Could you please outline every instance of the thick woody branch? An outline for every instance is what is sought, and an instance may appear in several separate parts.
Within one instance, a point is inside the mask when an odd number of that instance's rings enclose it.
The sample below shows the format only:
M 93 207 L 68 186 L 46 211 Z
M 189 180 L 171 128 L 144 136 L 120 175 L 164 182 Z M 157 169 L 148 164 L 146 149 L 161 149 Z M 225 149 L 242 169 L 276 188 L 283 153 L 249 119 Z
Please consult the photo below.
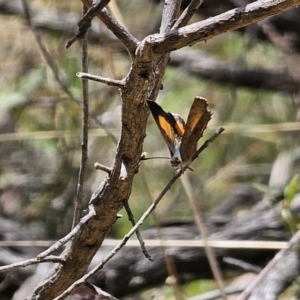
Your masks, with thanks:
M 172 30 L 165 34 L 158 34 L 148 37 L 149 43 L 152 43 L 154 51 L 157 53 L 164 53 L 168 51 L 172 51 L 186 46 L 190 46 L 198 42 L 207 40 L 215 36 L 230 30 L 234 30 L 260 21 L 264 18 L 279 14 L 300 4 L 300 0 L 273 0 L 265 1 L 261 0 L 250 4 L 244 7 L 240 7 L 214 17 L 178 29 Z
M 181 1 L 171 0 L 173 1 L 165 1 L 164 8 L 162 14 L 162 19 L 160 29 L 160 33 L 164 33 L 169 32 L 177 17 L 179 13 Z M 164 55 L 158 58 L 155 62 L 156 67 L 154 72 L 158 75 L 155 82 L 151 88 L 152 89 L 149 94 L 149 99 L 156 99 L 158 92 L 162 87 L 162 82 L 164 74 L 164 71 L 169 61 L 170 53 L 165 53 Z M 147 49 L 151 51 L 148 55 L 153 55 L 152 49 L 148 45 Z M 147 44 L 147 39 L 145 44 Z

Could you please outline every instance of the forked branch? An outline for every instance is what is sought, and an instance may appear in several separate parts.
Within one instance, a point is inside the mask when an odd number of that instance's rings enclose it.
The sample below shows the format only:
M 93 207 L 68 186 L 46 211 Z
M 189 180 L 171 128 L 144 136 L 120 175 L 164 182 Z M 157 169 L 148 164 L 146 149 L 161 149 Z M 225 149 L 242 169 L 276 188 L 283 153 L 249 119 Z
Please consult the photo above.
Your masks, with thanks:
M 111 30 L 112 32 L 124 45 L 131 57 L 134 57 L 134 54 L 139 42 L 138 41 L 138 40 L 129 33 L 124 26 L 121 25 L 110 13 L 106 8 L 103 8 L 102 10 L 98 12 L 97 17 L 105 24 L 107 28 Z M 88 0 L 81 0 L 89 9 L 92 5 L 92 3 Z
M 182 48 L 186 46 L 191 46 L 198 42 L 205 41 L 213 37 L 222 33 L 244 27 L 262 20 L 267 17 L 279 14 L 289 9 L 297 6 L 300 4 L 300 0 L 276 0 L 262 1 L 263 0 L 254 2 L 243 7 L 236 8 L 214 17 L 209 18 L 203 21 L 199 22 L 177 29 L 172 30 L 165 34 L 155 34 L 148 37 L 148 42 L 152 44 L 155 53 L 164 53 L 168 51 L 171 51 Z

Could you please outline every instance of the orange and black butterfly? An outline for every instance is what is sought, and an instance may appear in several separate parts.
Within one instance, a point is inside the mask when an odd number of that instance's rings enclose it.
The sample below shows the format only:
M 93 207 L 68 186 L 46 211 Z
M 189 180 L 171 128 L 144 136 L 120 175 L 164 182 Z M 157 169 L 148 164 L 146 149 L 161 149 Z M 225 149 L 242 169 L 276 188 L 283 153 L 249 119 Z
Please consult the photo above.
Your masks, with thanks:
M 171 165 L 175 167 L 181 165 L 181 169 L 185 165 L 190 163 L 197 150 L 197 141 L 201 138 L 206 127 L 211 118 L 212 113 L 207 110 L 207 99 L 200 97 L 196 97 L 191 107 L 186 124 L 184 121 L 179 115 L 164 111 L 158 104 L 152 101 L 147 101 L 150 109 L 163 137 L 166 142 L 171 154 Z

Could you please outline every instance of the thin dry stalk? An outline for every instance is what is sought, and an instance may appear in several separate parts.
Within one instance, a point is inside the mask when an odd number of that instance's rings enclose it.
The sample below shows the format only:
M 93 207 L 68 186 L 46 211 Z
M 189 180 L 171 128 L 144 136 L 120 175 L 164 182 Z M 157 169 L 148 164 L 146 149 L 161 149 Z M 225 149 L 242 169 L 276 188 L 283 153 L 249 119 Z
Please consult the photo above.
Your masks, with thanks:
M 82 133 L 81 152 L 81 156 L 80 167 L 78 177 L 78 183 L 76 199 L 75 204 L 73 221 L 72 228 L 74 228 L 79 221 L 81 216 L 83 199 L 84 199 L 84 184 L 86 164 L 88 159 L 88 140 L 89 118 L 89 95 L 88 80 L 83 78 L 82 79 L 82 91 L 83 95 L 82 116 Z M 82 72 L 88 72 L 88 39 L 86 34 L 82 40 Z M 86 7 L 83 4 L 83 16 L 87 11 Z
M 204 247 L 204 251 L 208 259 L 214 277 L 219 287 L 222 297 L 222 299 L 226 300 L 226 295 L 225 291 L 224 280 L 219 266 L 213 250 L 207 243 L 208 237 L 204 224 L 202 220 L 201 215 L 198 209 L 197 204 L 192 192 L 192 187 L 186 175 L 180 178 L 187 196 L 190 206 L 193 212 L 196 224 L 205 246 Z

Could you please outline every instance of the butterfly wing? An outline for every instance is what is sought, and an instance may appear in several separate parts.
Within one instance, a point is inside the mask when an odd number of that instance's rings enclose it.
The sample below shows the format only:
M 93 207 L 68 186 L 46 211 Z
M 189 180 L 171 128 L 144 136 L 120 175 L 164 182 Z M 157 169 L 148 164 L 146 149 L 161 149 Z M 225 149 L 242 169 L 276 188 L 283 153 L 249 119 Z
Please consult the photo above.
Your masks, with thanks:
M 208 123 L 211 118 L 212 113 L 206 109 L 208 105 L 206 99 L 201 97 L 196 97 L 191 107 L 186 124 L 184 135 L 183 135 L 180 147 L 180 151 L 182 162 L 186 162 L 191 160 L 195 153 L 197 149 L 197 144 L 198 140 L 202 137 L 203 133 L 206 128 Z
M 180 142 L 179 144 L 177 143 L 178 137 L 177 138 L 178 133 L 177 130 L 181 128 L 177 126 L 174 116 L 170 113 L 165 112 L 158 104 L 153 101 L 147 101 L 152 114 L 159 129 L 169 149 L 172 158 L 175 152 L 179 152 L 179 148 Z

